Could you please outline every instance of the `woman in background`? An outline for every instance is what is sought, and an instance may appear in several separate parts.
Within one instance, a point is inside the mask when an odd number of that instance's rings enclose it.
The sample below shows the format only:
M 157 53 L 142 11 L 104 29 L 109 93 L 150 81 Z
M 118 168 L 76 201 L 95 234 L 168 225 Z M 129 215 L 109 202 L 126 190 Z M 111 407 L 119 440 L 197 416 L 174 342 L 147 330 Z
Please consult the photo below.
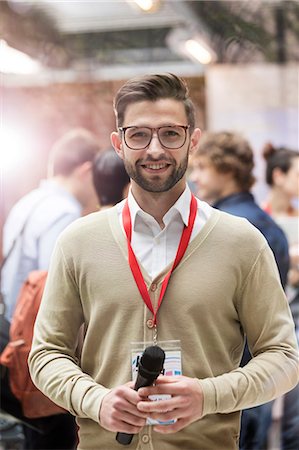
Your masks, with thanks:
M 294 151 L 283 147 L 275 148 L 270 144 L 266 144 L 264 148 L 263 154 L 266 161 L 266 181 L 270 188 L 269 193 L 264 209 L 275 218 L 275 220 L 285 232 L 289 242 L 289 247 L 291 266 L 288 275 L 287 295 L 293 315 L 297 333 L 298 340 L 299 342 L 299 213 L 298 209 L 299 189 L 299 152 Z M 290 450 L 299 449 L 299 384 L 298 386 L 284 396 L 283 411 L 281 425 L 281 446 L 282 450 Z
M 96 156 L 93 163 L 93 181 L 99 202 L 100 209 L 111 207 L 118 203 L 123 199 L 127 197 L 127 195 L 130 183 L 130 179 L 127 173 L 123 162 L 115 152 L 114 149 L 107 149 Z

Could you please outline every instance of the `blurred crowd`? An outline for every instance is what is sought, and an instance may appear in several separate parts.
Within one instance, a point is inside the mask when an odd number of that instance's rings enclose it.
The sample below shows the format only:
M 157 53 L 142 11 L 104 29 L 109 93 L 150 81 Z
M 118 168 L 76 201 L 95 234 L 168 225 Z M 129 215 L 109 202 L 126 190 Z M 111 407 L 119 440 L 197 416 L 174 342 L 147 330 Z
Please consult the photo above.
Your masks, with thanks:
M 87 214 L 115 205 L 127 196 L 130 180 L 122 161 L 112 149 L 101 150 L 95 136 L 85 129 L 74 129 L 62 137 L 53 147 L 49 156 L 47 180 L 42 180 L 40 186 L 19 200 L 10 211 L 5 224 L 3 238 L 3 250 L 4 262 L 1 273 L 2 284 L 1 289 L 5 302 L 5 315 L 8 322 L 12 320 L 19 292 L 30 272 L 37 270 L 48 270 L 51 254 L 58 236 L 67 226 L 83 214 Z M 228 131 L 215 133 L 204 132 L 197 149 L 190 157 L 188 172 L 189 185 L 197 197 L 218 209 L 247 219 L 264 235 L 274 254 L 282 285 L 286 292 L 299 338 L 299 237 L 298 225 L 299 155 L 298 151 L 266 143 L 262 150 L 266 165 L 265 180 L 268 186 L 268 193 L 262 204 L 258 204 L 251 191 L 255 182 L 254 171 L 255 165 L 253 151 L 248 141 L 238 134 Z M 273 420 L 280 420 L 280 449 L 299 450 L 299 388 L 298 386 L 281 399 L 243 411 L 240 444 L 240 450 L 254 450 L 271 449 L 270 433 Z M 77 442 L 76 423 L 70 413 L 35 419 L 34 426 L 24 417 L 19 417 L 15 424 L 11 416 L 5 416 L 6 407 L 2 400 L 1 443 L 3 449 L 21 448 L 30 449 L 73 449 Z M 246 347 L 241 364 L 245 364 L 252 358 Z

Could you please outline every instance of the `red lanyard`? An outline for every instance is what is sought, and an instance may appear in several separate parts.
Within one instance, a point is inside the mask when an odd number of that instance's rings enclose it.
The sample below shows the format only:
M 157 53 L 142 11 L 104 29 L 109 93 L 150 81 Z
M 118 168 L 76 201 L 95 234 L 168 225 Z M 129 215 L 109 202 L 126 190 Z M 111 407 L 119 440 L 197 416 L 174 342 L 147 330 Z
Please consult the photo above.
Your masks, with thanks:
M 174 262 L 170 270 L 165 277 L 163 281 L 158 302 L 157 310 L 155 312 L 148 292 L 148 291 L 142 274 L 136 257 L 132 248 L 131 243 L 132 228 L 130 212 L 128 204 L 126 200 L 123 210 L 122 215 L 124 229 L 127 237 L 128 251 L 128 258 L 130 267 L 137 286 L 144 302 L 153 315 L 153 322 L 155 326 L 157 322 L 157 314 L 163 299 L 171 274 L 180 262 L 184 255 L 190 240 L 197 212 L 197 199 L 192 194 L 190 205 L 190 209 L 188 225 L 184 227 Z

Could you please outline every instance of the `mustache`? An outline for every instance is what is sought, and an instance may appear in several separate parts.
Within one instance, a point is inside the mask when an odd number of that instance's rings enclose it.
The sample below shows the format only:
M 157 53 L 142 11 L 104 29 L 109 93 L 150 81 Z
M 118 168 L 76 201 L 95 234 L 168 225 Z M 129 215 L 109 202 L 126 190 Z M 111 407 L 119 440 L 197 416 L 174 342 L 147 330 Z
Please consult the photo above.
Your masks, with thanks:
M 158 158 L 154 158 L 150 155 L 149 155 L 144 159 L 145 158 L 141 158 L 137 160 L 137 164 L 141 164 L 152 163 L 167 163 L 172 164 L 175 158 L 165 157 L 166 156 L 161 154 Z

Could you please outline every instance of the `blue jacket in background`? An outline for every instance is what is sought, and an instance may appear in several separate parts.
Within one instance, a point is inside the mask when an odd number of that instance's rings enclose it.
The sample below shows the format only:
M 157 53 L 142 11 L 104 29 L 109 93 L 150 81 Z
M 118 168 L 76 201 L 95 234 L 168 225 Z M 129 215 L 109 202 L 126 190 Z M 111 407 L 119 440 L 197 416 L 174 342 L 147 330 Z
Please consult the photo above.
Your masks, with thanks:
M 290 261 L 289 263 L 288 241 L 283 231 L 269 215 L 258 206 L 254 199 L 253 195 L 249 192 L 241 192 L 223 198 L 216 202 L 213 206 L 218 209 L 237 216 L 246 218 L 250 222 L 263 234 L 274 254 L 283 287 L 285 287 L 287 281 L 287 277 Z

